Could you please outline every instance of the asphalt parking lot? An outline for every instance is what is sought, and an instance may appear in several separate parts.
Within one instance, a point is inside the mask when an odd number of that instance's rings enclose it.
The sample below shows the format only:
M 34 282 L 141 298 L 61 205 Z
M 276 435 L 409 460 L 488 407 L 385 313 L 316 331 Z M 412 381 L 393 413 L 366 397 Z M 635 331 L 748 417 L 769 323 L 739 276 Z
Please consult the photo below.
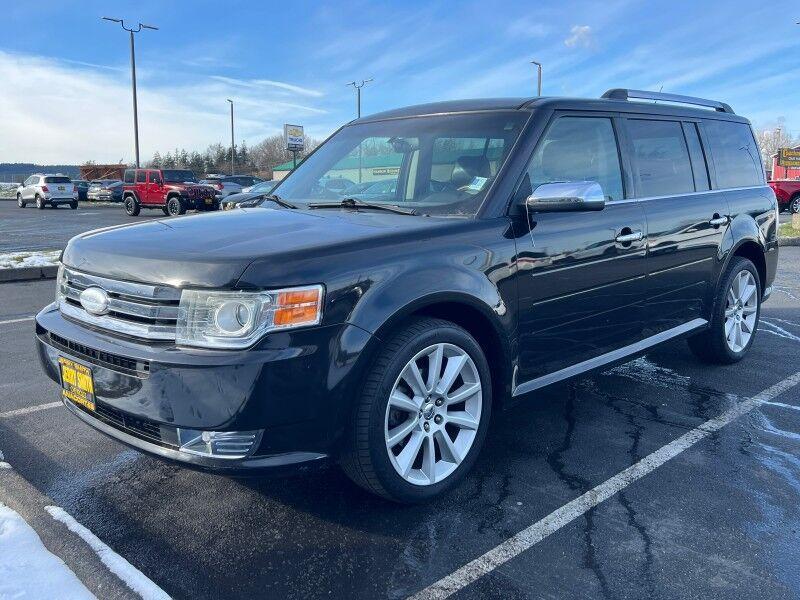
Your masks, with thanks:
M 161 210 L 143 210 L 138 217 L 129 217 L 124 211 L 121 204 L 99 205 L 81 201 L 79 208 L 73 211 L 68 206 L 50 207 L 40 210 L 30 203 L 23 210 L 17 206 L 16 201 L 0 200 L 0 253 L 22 250 L 47 250 L 62 249 L 72 236 L 90 230 L 125 223 L 141 222 L 158 218 L 166 218 Z
M 38 370 L 30 316 L 52 300 L 53 281 L 0 284 L 0 450 L 13 471 L 32 484 L 47 502 L 61 507 L 172 597 L 369 598 L 441 597 L 446 589 L 457 598 L 783 598 L 800 597 L 800 386 L 793 377 L 800 369 L 800 248 L 782 248 L 776 290 L 763 310 L 760 330 L 748 359 L 734 366 L 710 368 L 697 362 L 680 341 L 625 365 L 540 392 L 494 419 L 487 443 L 474 471 L 456 491 L 430 505 L 407 507 L 381 501 L 355 488 L 334 466 L 326 465 L 286 477 L 234 479 L 182 469 L 129 450 L 85 426 L 57 404 L 59 389 Z M 99 216 L 61 209 L 58 213 L 60 225 L 75 216 Z M 735 415 L 715 430 L 708 425 L 732 410 Z M 128 217 L 113 207 L 102 210 L 103 218 Z M 32 220 L 55 214 L 32 210 Z M 0 499 L 13 492 L 0 486 Z

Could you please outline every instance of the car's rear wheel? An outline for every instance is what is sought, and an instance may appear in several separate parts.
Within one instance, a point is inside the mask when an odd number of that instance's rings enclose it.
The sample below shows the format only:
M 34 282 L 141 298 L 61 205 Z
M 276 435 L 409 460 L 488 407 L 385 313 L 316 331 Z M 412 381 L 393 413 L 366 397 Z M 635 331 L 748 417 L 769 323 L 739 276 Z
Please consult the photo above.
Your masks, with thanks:
M 167 213 L 171 216 L 177 216 L 185 214 L 186 208 L 184 204 L 179 197 L 173 196 L 168 200 L 166 208 L 167 208 Z
M 25 208 L 27 203 L 23 200 L 22 195 L 18 193 L 17 196 L 17 203 L 19 208 Z
M 37 194 L 35 197 L 36 207 L 41 210 L 45 208 L 45 202 L 43 198 L 39 195 Z
M 70 203 L 70 207 L 72 210 L 76 210 L 78 207 L 78 201 L 74 201 Z
M 713 312 L 709 329 L 689 339 L 688 343 L 692 351 L 705 362 L 727 364 L 735 363 L 743 358 L 753 343 L 758 325 L 762 290 L 758 272 L 751 260 L 741 257 L 734 257 L 724 275 L 715 297 Z
M 141 209 L 140 204 L 137 199 L 133 195 L 129 195 L 124 198 L 124 208 L 126 213 L 130 216 L 135 216 L 139 215 Z
M 448 321 L 430 318 L 421 318 L 413 321 L 386 343 L 367 376 L 350 431 L 348 447 L 342 458 L 342 466 L 351 479 L 369 491 L 399 502 L 420 502 L 434 498 L 456 485 L 472 467 L 483 444 L 491 413 L 491 377 L 485 355 L 476 340 L 464 329 Z
M 790 201 L 789 209 L 791 214 L 796 214 L 800 213 L 800 194 L 795 194 Z

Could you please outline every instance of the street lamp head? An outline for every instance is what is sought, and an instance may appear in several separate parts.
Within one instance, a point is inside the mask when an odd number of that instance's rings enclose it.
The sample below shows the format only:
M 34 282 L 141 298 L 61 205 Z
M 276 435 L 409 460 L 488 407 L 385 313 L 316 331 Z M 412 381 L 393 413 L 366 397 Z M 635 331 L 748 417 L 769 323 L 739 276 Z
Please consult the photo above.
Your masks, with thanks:
M 107 17 L 103 16 L 105 17 L 101 17 L 102 20 L 104 20 L 117 23 L 122 23 L 122 19 L 119 19 Z
M 158 27 L 139 23 L 140 28 L 144 29 L 157 30 L 158 30 Z
M 232 104 L 233 104 L 233 100 L 229 98 L 225 99 Z

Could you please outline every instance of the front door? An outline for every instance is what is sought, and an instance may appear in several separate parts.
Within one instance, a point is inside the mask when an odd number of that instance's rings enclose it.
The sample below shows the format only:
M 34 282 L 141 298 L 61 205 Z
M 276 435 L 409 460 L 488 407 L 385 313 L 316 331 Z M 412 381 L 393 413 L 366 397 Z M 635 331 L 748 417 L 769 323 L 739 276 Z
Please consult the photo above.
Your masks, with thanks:
M 606 199 L 605 209 L 593 212 L 533 213 L 515 220 L 516 226 L 526 228 L 528 235 L 516 235 L 518 252 L 519 334 L 520 356 L 514 383 L 517 394 L 530 391 L 560 378 L 568 372 L 586 370 L 599 357 L 639 341 L 642 336 L 642 309 L 646 288 L 646 250 L 647 226 L 640 203 L 626 198 L 614 121 L 610 116 L 562 116 L 555 117 L 537 146 L 515 198 L 518 205 L 542 183 L 566 181 L 593 181 L 600 184 Z
M 651 117 L 625 119 L 627 137 L 630 148 L 634 189 L 644 208 L 648 223 L 649 285 L 647 308 L 647 336 L 678 328 L 708 316 L 707 307 L 720 254 L 720 246 L 729 221 L 729 209 L 724 192 L 710 190 L 708 169 L 697 123 Z
M 147 172 L 148 174 L 146 198 L 146 204 L 153 205 L 162 203 L 163 201 L 161 192 L 162 192 L 160 175 L 159 171 L 154 171 L 152 170 Z

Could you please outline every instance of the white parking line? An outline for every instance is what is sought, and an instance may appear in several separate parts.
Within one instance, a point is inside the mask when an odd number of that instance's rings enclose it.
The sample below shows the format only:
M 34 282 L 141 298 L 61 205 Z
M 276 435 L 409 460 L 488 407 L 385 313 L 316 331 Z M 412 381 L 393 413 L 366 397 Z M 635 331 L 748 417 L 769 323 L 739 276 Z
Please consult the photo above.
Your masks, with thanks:
M 23 415 L 51 408 L 53 408 L 64 405 L 59 401 L 38 405 L 11 410 L 4 413 L 0 413 L 0 418 L 9 418 Z
M 66 525 L 68 529 L 83 539 L 95 552 L 103 563 L 132 590 L 146 600 L 170 600 L 170 596 L 162 589 L 132 565 L 125 559 L 114 551 L 89 530 L 77 521 L 62 508 L 54 506 L 45 506 L 46 511 L 56 520 Z
M 34 320 L 35 317 L 31 316 L 29 317 L 19 318 L 15 319 L 0 321 L 0 325 L 16 323 Z
M 675 440 L 667 444 L 621 472 L 548 515 L 469 563 L 412 596 L 410 600 L 441 599 L 448 597 L 522 553 L 623 489 L 656 469 L 668 461 L 735 420 L 800 383 L 800 371 L 747 400 L 743 401 L 714 418 L 707 421 Z

